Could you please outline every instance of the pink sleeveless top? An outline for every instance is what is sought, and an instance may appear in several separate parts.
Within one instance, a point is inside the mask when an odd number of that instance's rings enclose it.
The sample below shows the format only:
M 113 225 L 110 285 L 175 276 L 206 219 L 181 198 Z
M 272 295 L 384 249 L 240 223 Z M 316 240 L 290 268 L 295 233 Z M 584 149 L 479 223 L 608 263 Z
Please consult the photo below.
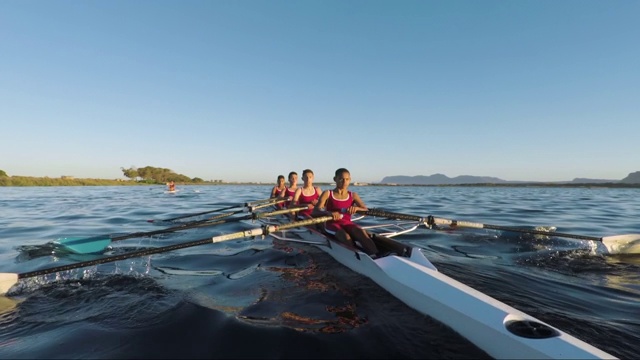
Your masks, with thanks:
M 317 188 L 314 187 L 314 194 L 308 196 L 303 194 L 302 191 L 298 199 L 298 204 L 301 205 L 305 205 L 310 204 L 315 200 L 319 198 L 320 194 L 319 192 L 318 194 Z M 298 216 L 306 217 L 310 217 L 312 212 L 312 209 L 306 209 L 308 210 L 303 210 L 299 212 L 298 211 Z
M 292 197 L 295 195 L 295 191 L 298 189 L 294 190 L 290 190 L 290 188 L 286 187 L 285 188 L 285 197 Z
M 280 197 L 280 195 L 282 190 L 278 189 L 277 186 L 274 186 L 272 189 L 272 195 L 274 195 L 273 197 Z M 275 195 L 273 193 L 275 190 Z
M 290 197 L 292 200 L 295 193 L 295 192 L 297 189 L 292 190 L 288 187 L 285 187 L 284 196 L 286 197 Z M 291 204 L 291 201 L 288 201 L 283 203 L 283 207 L 289 208 Z
M 272 195 L 273 195 L 273 191 L 275 190 L 275 196 L 273 196 L 272 197 L 272 198 L 276 198 L 280 197 L 281 192 L 282 191 L 278 189 L 277 186 L 274 186 L 273 190 L 272 188 Z M 283 204 L 284 203 L 278 203 L 274 205 L 276 209 L 281 209 L 284 207 Z
M 353 203 L 352 193 L 349 190 L 347 199 L 335 199 L 334 196 L 333 190 L 332 190 L 326 204 L 326 210 L 331 212 L 338 211 L 343 212 L 343 218 L 337 222 L 342 223 L 351 223 L 351 214 L 342 211 L 350 207 Z

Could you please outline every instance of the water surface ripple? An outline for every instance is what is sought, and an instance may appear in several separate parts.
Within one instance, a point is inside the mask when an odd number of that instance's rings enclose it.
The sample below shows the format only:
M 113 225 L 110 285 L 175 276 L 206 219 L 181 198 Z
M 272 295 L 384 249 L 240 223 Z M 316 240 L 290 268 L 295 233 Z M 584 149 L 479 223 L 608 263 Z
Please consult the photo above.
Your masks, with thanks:
M 440 323 L 414 312 L 368 279 L 351 272 L 314 247 L 273 241 L 269 238 L 223 242 L 26 279 L 13 288 L 0 316 L 0 358 L 420 358 L 488 358 L 484 353 Z M 442 272 L 557 327 L 616 356 L 624 358 L 640 358 L 640 256 L 604 256 L 597 242 L 483 230 L 431 230 L 424 228 L 397 239 L 420 247 Z M 102 255 L 69 255 L 44 245 L 60 237 L 114 235 L 161 229 L 163 225 L 146 221 L 217 209 L 268 197 L 270 186 L 181 186 L 177 194 L 167 194 L 163 186 L 117 187 L 0 187 L 0 271 L 18 273 L 94 259 Z M 559 232 L 597 237 L 640 232 L 640 189 L 519 187 L 353 187 L 370 207 L 422 216 L 427 215 L 503 226 L 556 227 Z M 234 223 L 112 243 L 104 254 L 110 255 L 209 237 L 246 228 L 246 224 Z

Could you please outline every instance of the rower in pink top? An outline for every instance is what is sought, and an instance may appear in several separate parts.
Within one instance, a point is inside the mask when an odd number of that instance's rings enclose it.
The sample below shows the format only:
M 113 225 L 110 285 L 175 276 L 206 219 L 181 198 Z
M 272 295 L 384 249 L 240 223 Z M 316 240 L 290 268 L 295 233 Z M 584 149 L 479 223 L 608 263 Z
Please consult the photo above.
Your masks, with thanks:
M 270 196 L 270 199 L 280 197 L 286 187 L 285 184 L 285 179 L 283 175 L 278 175 L 276 185 L 272 188 Z M 277 204 L 275 204 L 275 208 L 279 209 L 283 208 L 282 202 Z
M 279 197 L 281 193 L 285 190 L 285 179 L 283 175 L 278 175 L 277 180 L 277 184 L 273 187 L 271 191 L 270 198 L 275 198 Z
M 280 197 L 288 197 L 292 200 L 296 192 L 297 188 L 298 174 L 293 171 L 288 174 L 289 185 L 285 187 L 285 189 L 281 192 Z M 292 203 L 290 200 L 287 204 L 287 202 L 283 203 L 285 207 L 289 207 Z
M 321 192 L 320 187 L 313 185 L 314 174 L 312 170 L 306 169 L 302 171 L 303 186 L 296 190 L 291 203 L 293 205 L 307 206 L 310 208 L 297 212 L 297 218 L 310 218 L 313 208 L 318 202 Z
M 331 215 L 334 220 L 325 222 L 325 231 L 330 234 L 334 235 L 336 239 L 346 244 L 353 244 L 357 245 L 361 248 L 369 255 L 377 255 L 378 250 L 374 242 L 366 231 L 351 221 L 351 215 L 356 213 L 359 210 L 368 210 L 366 206 L 357 193 L 347 190 L 351 180 L 350 173 L 346 168 L 338 168 L 333 179 L 337 186 L 331 190 L 325 190 L 321 195 L 315 208 L 312 213 L 313 216 L 320 216 Z

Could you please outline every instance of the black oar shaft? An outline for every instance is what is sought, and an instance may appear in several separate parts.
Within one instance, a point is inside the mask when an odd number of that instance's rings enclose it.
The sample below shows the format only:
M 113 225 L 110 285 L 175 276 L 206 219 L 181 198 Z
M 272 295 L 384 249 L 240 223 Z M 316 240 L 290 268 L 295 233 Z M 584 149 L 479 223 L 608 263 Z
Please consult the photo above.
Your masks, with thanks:
M 207 220 L 203 223 L 193 225 L 192 227 L 204 227 L 217 225 L 227 223 L 234 222 L 238 222 L 244 220 L 256 220 L 268 217 L 286 214 L 308 209 L 308 206 L 301 206 L 299 207 L 295 207 L 284 209 L 268 212 L 254 212 L 245 216 L 229 219 L 225 219 L 213 221 L 211 220 Z
M 163 229 L 153 231 L 145 232 L 141 232 L 131 233 L 126 235 L 118 236 L 111 238 L 111 241 L 118 241 L 132 238 L 141 237 L 151 236 L 156 235 L 178 231 L 203 226 L 209 221 L 209 220 L 193 222 L 181 225 Z
M 240 210 L 214 216 L 203 221 L 206 221 L 217 220 L 238 214 L 248 212 L 252 212 L 258 209 L 259 209 L 275 205 L 276 204 L 288 201 L 288 199 L 279 199 L 279 200 L 269 203 L 265 204 L 261 204 L 253 206 L 248 206 Z
M 150 236 L 179 231 L 193 228 L 197 227 L 210 226 L 223 223 L 226 221 L 219 221 L 213 222 L 210 218 L 205 220 L 195 221 L 163 229 L 145 232 L 137 232 L 111 238 L 111 241 L 118 241 L 133 238 Z
M 302 205 L 304 206 L 299 206 L 268 212 L 255 212 L 250 215 L 251 219 L 258 219 L 279 215 L 287 214 L 304 210 L 307 210 L 309 207 L 309 205 Z
M 248 207 L 252 207 L 262 205 L 268 206 L 274 204 L 283 202 L 291 200 L 288 198 L 271 198 L 269 199 L 259 200 L 251 202 L 247 202 L 241 205 L 235 205 L 227 207 L 214 210 L 205 211 L 197 213 L 188 214 L 168 219 L 159 220 L 162 221 L 169 222 L 190 217 L 193 217 L 207 214 L 229 210 L 234 208 L 243 207 L 247 208 Z
M 252 212 L 255 210 L 273 205 L 274 204 L 264 204 L 256 206 L 244 208 L 244 209 L 216 216 L 208 219 L 191 222 L 163 229 L 145 232 L 137 232 L 111 238 L 111 241 L 119 241 L 132 238 L 150 236 L 173 232 L 192 228 L 216 225 L 232 221 L 238 221 L 252 218 L 251 214 L 245 218 L 240 218 L 227 221 L 215 221 L 237 214 L 247 212 Z M 293 210 L 284 209 L 277 212 L 264 213 L 261 217 L 283 214 L 295 211 Z M 277 201 L 282 202 L 287 201 L 285 198 Z
M 190 217 L 194 217 L 196 216 L 203 215 L 211 213 L 229 210 L 237 207 L 239 206 L 235 205 L 233 206 L 227 207 L 219 209 L 201 212 L 197 213 L 189 214 L 184 215 L 168 219 L 164 219 L 160 221 L 170 222 L 173 221 Z
M 269 234 L 271 232 L 321 223 L 333 219 L 329 216 L 293 222 L 287 224 L 266 226 L 259 228 L 223 235 L 182 243 L 155 248 L 136 251 L 124 254 L 111 256 L 88 261 L 54 267 L 17 274 L 19 279 L 21 279 L 64 271 L 106 263 L 155 254 L 212 243 L 237 239 L 245 237 L 250 237 Z
M 366 211 L 360 212 L 367 215 L 377 217 L 383 217 L 391 219 L 403 220 L 418 221 L 425 221 L 425 218 L 417 216 L 398 213 L 391 212 L 380 209 L 373 208 Z

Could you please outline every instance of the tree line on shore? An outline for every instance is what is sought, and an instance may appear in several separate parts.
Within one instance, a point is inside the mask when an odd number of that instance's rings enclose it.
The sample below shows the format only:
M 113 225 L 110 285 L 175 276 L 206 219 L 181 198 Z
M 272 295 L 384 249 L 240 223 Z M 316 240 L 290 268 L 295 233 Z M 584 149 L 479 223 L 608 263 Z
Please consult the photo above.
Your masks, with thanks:
M 0 170 L 0 186 L 94 186 L 117 185 L 144 185 L 165 184 L 170 181 L 180 184 L 220 184 L 224 181 L 218 180 L 206 181 L 198 177 L 191 178 L 185 175 L 176 173 L 171 169 L 148 166 L 140 168 L 133 167 L 120 169 L 128 180 L 118 179 L 104 179 L 76 178 L 72 176 L 62 176 L 58 178 L 44 177 L 14 176 L 9 176 L 4 170 Z
M 121 168 L 123 174 L 129 180 L 117 179 L 103 179 L 77 178 L 70 176 L 62 176 L 58 178 L 44 177 L 10 176 L 4 171 L 0 169 L 0 186 L 102 186 L 117 185 L 121 186 L 142 185 L 163 185 L 170 181 L 184 185 L 228 185 L 247 184 L 254 185 L 260 183 L 248 183 L 226 182 L 222 180 L 214 180 L 206 181 L 197 177 L 191 178 L 185 175 L 176 173 L 169 169 L 148 166 L 141 168 Z M 640 188 L 640 183 L 500 183 L 450 184 L 402 184 L 368 183 L 369 186 L 416 186 L 449 187 L 453 186 L 462 187 L 581 187 L 594 188 L 598 187 L 607 188 Z M 629 175 L 640 175 L 639 171 Z M 323 183 L 315 183 L 319 185 L 331 185 Z

